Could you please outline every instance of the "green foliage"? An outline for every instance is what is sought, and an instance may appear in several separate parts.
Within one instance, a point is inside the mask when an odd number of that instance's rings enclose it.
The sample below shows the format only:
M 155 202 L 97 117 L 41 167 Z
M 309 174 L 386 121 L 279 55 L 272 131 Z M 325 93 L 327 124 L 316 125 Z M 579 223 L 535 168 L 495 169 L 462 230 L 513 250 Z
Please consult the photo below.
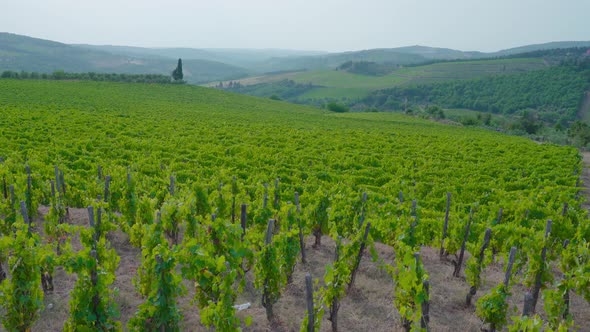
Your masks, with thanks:
M 561 284 L 555 289 L 547 289 L 543 291 L 544 307 L 547 317 L 547 321 L 550 328 L 557 330 L 560 328 L 565 328 L 566 332 L 569 329 L 565 327 L 573 328 L 574 326 L 571 315 L 566 315 L 566 305 L 564 300 L 564 296 L 567 291 L 569 291 L 565 285 Z
M 153 285 L 157 276 L 155 272 L 155 256 L 153 256 L 153 252 L 157 247 L 167 243 L 164 234 L 162 227 L 161 218 L 157 218 L 155 223 L 150 215 L 150 219 L 146 220 L 147 224 L 139 223 L 135 224 L 142 227 L 140 235 L 142 255 L 142 259 L 141 264 L 137 271 L 137 275 L 133 280 L 135 286 L 139 293 L 144 297 L 148 296 L 154 287 Z M 149 200 L 144 200 L 144 202 L 149 202 Z
M 0 78 L 23 79 L 63 80 L 97 81 L 119 82 L 134 83 L 151 83 L 166 84 L 171 83 L 170 77 L 165 75 L 157 74 L 145 74 L 105 73 L 89 72 L 87 73 L 65 72 L 61 70 L 50 73 L 44 73 L 43 75 L 33 72 L 34 73 L 8 71 L 4 71 L 0 74 Z
M 512 317 L 513 324 L 508 327 L 509 332 L 539 332 L 543 331 L 543 320 L 537 315 L 536 315 L 532 317 L 526 316 L 516 316 Z
M 321 291 L 319 292 L 314 292 L 313 297 L 314 306 L 313 310 L 314 326 L 314 332 L 319 332 L 321 329 L 321 325 L 323 317 L 325 313 L 325 309 L 324 304 L 328 302 L 324 299 L 325 293 Z M 300 332 L 308 332 L 309 315 L 307 311 L 306 311 L 305 315 L 300 327 Z M 315 283 L 317 287 L 318 281 L 316 278 Z
M 143 257 L 143 261 L 147 261 L 151 265 L 149 269 L 152 274 L 153 281 L 146 301 L 140 305 L 137 313 L 130 320 L 128 324 L 129 331 L 180 331 L 179 323 L 183 318 L 176 304 L 176 298 L 183 293 L 181 285 L 182 280 L 181 276 L 175 273 L 176 259 L 173 251 L 167 248 L 167 244 L 162 245 L 160 242 L 147 257 Z
M 567 131 L 568 138 L 570 138 L 575 146 L 586 147 L 590 141 L 590 127 L 587 123 L 579 121 L 575 121 Z
M 472 253 L 472 256 L 468 259 L 466 263 L 465 274 L 466 280 L 471 287 L 479 288 L 482 283 L 481 276 L 481 272 L 484 267 L 491 263 L 493 254 L 493 250 L 488 247 L 484 252 L 484 256 L 481 260 L 479 256 L 479 252 L 481 245 L 482 242 L 477 241 L 478 248 L 474 244 L 468 251 Z
M 430 105 L 425 110 L 427 114 L 436 119 L 445 119 L 445 115 L 443 109 L 436 105 Z
M 333 102 L 331 102 L 326 105 L 326 106 L 328 110 L 337 113 L 344 113 L 349 111 L 348 107 L 344 105 Z
M 508 303 L 506 301 L 507 297 L 510 296 L 509 290 L 502 284 L 501 284 L 491 289 L 487 294 L 486 294 L 479 298 L 477 302 L 476 311 L 477 316 L 481 318 L 484 322 L 490 324 L 493 329 L 501 329 L 507 322 Z
M 11 273 L 11 277 L 0 284 L 0 302 L 5 309 L 2 314 L 2 323 L 7 330 L 14 331 L 29 331 L 34 322 L 39 318 L 40 312 L 43 308 L 43 299 L 44 295 L 41 289 L 41 271 L 43 251 L 48 249 L 41 247 L 38 235 L 30 233 L 27 225 L 20 219 L 14 226 L 16 230 L 13 236 L 3 236 L 0 240 L 0 252 L 9 252 L 8 263 Z
M 179 228 L 182 223 L 181 216 L 182 218 L 181 210 L 180 210 L 182 203 L 173 197 L 169 197 L 162 205 L 161 210 L 161 218 L 162 228 L 168 237 L 174 244 L 178 244 Z
M 219 88 L 238 93 L 261 97 L 268 97 L 272 100 L 291 100 L 310 91 L 317 89 L 317 86 L 305 83 L 297 83 L 293 80 L 285 79 L 270 84 L 266 83 L 253 84 L 249 85 L 243 85 L 238 82 L 237 83 L 231 82 L 225 86 L 217 86 Z
M 264 245 L 256 255 L 256 262 L 254 271 L 255 279 L 254 286 L 262 291 L 262 305 L 268 310 L 272 311 L 272 306 L 277 302 L 281 295 L 283 288 L 287 281 L 282 260 L 280 258 L 280 254 L 274 242 Z M 269 321 L 273 317 L 268 317 Z
M 244 281 L 242 265 L 244 258 L 248 258 L 252 255 L 241 240 L 242 231 L 240 225 L 225 222 L 221 218 L 214 221 L 205 222 L 199 226 L 203 228 L 194 238 L 185 240 L 178 256 L 182 266 L 181 270 L 183 277 L 195 281 L 195 296 L 194 300 L 200 308 L 200 317 L 203 324 L 208 327 L 212 326 L 221 331 L 238 331 L 241 322 L 235 315 L 235 310 L 234 306 L 237 296 L 242 290 Z
M 397 66 L 382 64 L 377 63 L 368 61 L 347 61 L 337 67 L 337 70 L 341 70 L 360 75 L 379 76 L 385 75 L 389 73 L 397 67 Z
M 365 105 L 391 109 L 403 109 L 405 101 L 414 104 L 435 103 L 446 108 L 463 108 L 494 113 L 507 114 L 514 114 L 525 109 L 533 109 L 541 114 L 541 120 L 556 124 L 557 118 L 549 117 L 549 113 L 564 117 L 570 121 L 574 120 L 580 103 L 580 99 L 590 84 L 583 71 L 573 66 L 558 66 L 545 69 L 516 74 L 494 76 L 470 80 L 458 80 L 450 82 L 404 87 L 398 87 L 374 92 L 362 101 Z M 537 130 L 527 124 L 529 120 L 525 114 L 523 126 L 526 131 L 530 133 Z
M 95 293 L 105 300 L 99 315 L 104 328 L 118 328 L 110 289 L 117 259 L 104 235 L 116 227 L 118 211 L 122 213 L 120 227 L 129 227 L 131 243 L 142 248 L 142 257 L 150 257 L 158 244 L 166 248 L 163 232 L 172 234 L 184 228 L 182 247 L 173 257 L 183 267 L 187 266 L 186 277 L 197 284 L 195 301 L 201 308 L 203 323 L 219 330 L 231 330 L 237 326 L 233 304 L 240 291 L 244 273 L 254 262 L 256 285 L 266 294 L 264 303 L 271 304 L 279 297 L 298 257 L 292 205 L 287 202 L 296 190 L 300 195 L 303 232 L 346 236 L 341 259 L 357 252 L 357 247 L 361 215 L 373 225 L 370 238 L 395 246 L 399 260 L 392 272 L 398 283 L 396 305 L 407 321 L 416 322 L 423 297 L 422 283 L 426 277 L 419 264 L 408 259 L 420 246 L 439 245 L 447 191 L 453 193 L 449 238 L 445 241 L 448 251 L 456 253 L 471 206 L 479 206 L 472 236 L 467 239 L 469 251 L 477 250 L 478 236 L 488 226 L 494 232 L 492 247 L 500 257 L 512 246 L 526 248 L 517 260 L 516 271 L 538 271 L 539 234 L 547 218 L 557 220 L 549 244 L 551 261 L 561 255 L 567 260 L 568 288 L 587 296 L 587 245 L 581 240 L 589 237 L 590 231 L 576 185 L 582 166 L 577 150 L 471 128 L 451 128 L 432 121 L 388 113 L 329 113 L 314 109 L 189 86 L 140 85 L 88 82 L 0 80 L 0 159 L 0 178 L 15 186 L 15 200 L 0 195 L 2 232 L 11 230 L 18 214 L 15 203 L 25 199 L 26 178 L 23 165 L 28 164 L 34 172 L 33 203 L 52 205 L 47 225 L 50 233 L 62 232 L 55 224 L 63 213 L 59 205 L 72 207 L 92 204 L 103 209 L 104 217 L 98 229 L 97 260 L 91 256 L 93 231 L 81 229 L 83 250 L 75 254 L 65 249 L 64 265 L 78 276 L 68 326 L 94 328 L 89 306 Z M 49 185 L 41 180 L 53 178 L 55 163 L 63 170 L 67 191 L 60 202 L 52 202 Z M 157 281 L 152 259 L 137 272 L 143 276 L 136 281 L 141 294 L 149 298 Z M 229 221 L 233 199 L 248 206 L 247 230 L 242 244 L 242 227 Z M 102 193 L 103 183 L 96 178 L 96 165 L 106 165 L 104 174 L 112 174 L 112 194 L 108 202 L 95 203 L 96 195 Z M 263 245 L 263 230 L 269 218 L 278 220 L 272 245 Z M 335 262 L 327 279 L 340 286 L 345 279 L 344 267 Z M 280 177 L 279 204 L 272 203 L 274 191 L 263 186 Z M 555 250 L 566 237 L 572 239 L 571 253 Z M 171 197 L 168 190 L 170 173 L 177 178 L 177 192 Z M 163 207 L 159 230 L 153 226 L 154 210 Z M 505 210 L 502 222 L 494 223 L 499 206 Z M 99 274 L 97 286 L 92 287 L 91 276 L 94 267 Z M 128 167 L 133 169 L 132 187 L 125 182 Z M 565 216 L 559 216 L 564 203 L 570 206 Z M 412 199 L 420 203 L 415 214 L 411 208 Z M 366 191 L 369 199 L 363 203 L 361 193 Z M 217 221 L 211 221 L 211 212 L 218 213 Z M 39 257 L 52 267 L 47 255 Z M 265 191 L 269 199 L 264 206 Z
M 114 300 L 116 292 L 111 286 L 115 280 L 115 273 L 120 259 L 116 252 L 105 238 L 107 231 L 113 227 L 107 220 L 99 222 L 97 216 L 95 227 L 80 229 L 80 238 L 84 248 L 77 252 L 63 257 L 64 268 L 70 273 L 76 273 L 77 281 L 70 295 L 70 315 L 64 326 L 64 331 L 85 331 L 89 330 L 112 331 L 121 331 L 121 323 L 116 320 L 119 316 L 118 307 Z M 96 212 L 101 209 L 101 204 L 96 204 Z
M 396 248 L 396 263 L 395 267 L 388 267 L 389 271 L 393 278 L 395 290 L 394 305 L 402 318 L 402 324 L 406 327 L 410 327 L 414 330 L 419 328 L 421 320 L 421 312 L 423 302 L 428 300 L 428 294 L 424 291 L 423 282 L 429 279 L 420 260 L 416 258 L 413 248 L 405 245 L 400 242 Z
M 179 57 L 177 66 L 172 73 L 172 77 L 174 80 L 175 81 L 182 81 L 183 77 L 184 77 L 183 72 L 182 65 L 182 61 Z

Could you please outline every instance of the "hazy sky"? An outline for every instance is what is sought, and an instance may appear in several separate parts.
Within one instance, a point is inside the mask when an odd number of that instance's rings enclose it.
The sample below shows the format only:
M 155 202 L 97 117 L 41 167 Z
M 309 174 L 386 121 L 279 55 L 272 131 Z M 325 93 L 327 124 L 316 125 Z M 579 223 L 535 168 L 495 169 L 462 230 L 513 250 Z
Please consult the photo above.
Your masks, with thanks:
M 417 44 L 466 50 L 493 51 L 528 44 L 560 40 L 590 40 L 590 0 L 318 0 L 74 0 L 1 0 L 0 30 L 68 43 L 76 43 L 171 47 L 276 48 L 336 51 L 397 47 Z

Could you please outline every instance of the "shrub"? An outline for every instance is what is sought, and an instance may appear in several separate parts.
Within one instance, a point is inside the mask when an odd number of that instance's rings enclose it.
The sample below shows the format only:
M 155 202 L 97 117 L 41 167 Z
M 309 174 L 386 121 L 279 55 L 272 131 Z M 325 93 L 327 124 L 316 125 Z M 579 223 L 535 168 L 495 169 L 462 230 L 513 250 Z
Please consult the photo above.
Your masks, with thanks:
M 339 104 L 334 102 L 331 102 L 327 104 L 327 109 L 333 112 L 341 113 L 348 112 L 349 110 L 349 108 L 347 106 Z

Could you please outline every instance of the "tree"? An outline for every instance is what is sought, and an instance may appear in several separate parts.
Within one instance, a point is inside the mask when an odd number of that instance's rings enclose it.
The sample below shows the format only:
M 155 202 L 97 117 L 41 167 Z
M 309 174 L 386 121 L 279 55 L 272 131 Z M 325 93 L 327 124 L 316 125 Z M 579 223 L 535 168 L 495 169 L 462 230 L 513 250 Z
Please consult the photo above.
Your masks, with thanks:
M 176 69 L 172 72 L 172 76 L 175 81 L 179 81 L 183 79 L 182 61 L 179 57 L 178 62 Z
M 347 112 L 350 110 L 344 105 L 343 105 L 333 102 L 331 102 L 327 104 L 328 111 L 329 110 L 333 112 L 342 113 Z

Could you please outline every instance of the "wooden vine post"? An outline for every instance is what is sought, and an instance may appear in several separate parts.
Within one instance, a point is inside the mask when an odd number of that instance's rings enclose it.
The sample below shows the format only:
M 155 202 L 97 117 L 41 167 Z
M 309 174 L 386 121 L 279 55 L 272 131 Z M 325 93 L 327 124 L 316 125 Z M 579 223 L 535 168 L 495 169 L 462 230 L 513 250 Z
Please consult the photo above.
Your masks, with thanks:
M 28 226 L 28 231 L 30 234 L 31 230 L 31 221 L 28 215 L 27 209 L 25 201 L 20 201 L 20 210 L 21 214 L 23 217 L 24 221 Z
M 370 221 L 366 225 L 364 233 L 358 254 L 354 262 L 351 273 L 350 280 L 348 287 L 348 290 L 352 289 L 353 286 L 355 281 L 356 276 L 365 248 L 371 225 Z
M 544 273 L 546 263 L 547 247 L 547 240 L 551 232 L 552 220 L 547 220 L 546 227 L 544 236 L 545 242 L 541 254 L 541 258 L 540 267 L 535 276 L 535 280 L 533 286 L 532 291 L 527 291 L 525 294 L 523 312 L 523 316 L 529 316 L 535 313 L 536 305 L 538 301 L 539 293 L 543 283 L 542 277 Z
M 463 259 L 465 256 L 465 247 L 467 244 L 467 240 L 469 237 L 469 232 L 471 229 L 471 223 L 473 220 L 473 209 L 472 207 L 470 212 L 469 210 L 469 218 L 467 221 L 467 225 L 465 225 L 465 234 L 463 237 L 463 242 L 461 245 L 461 250 L 459 253 L 459 258 L 455 264 L 455 270 L 453 271 L 453 275 L 454 277 L 458 277 L 461 272 L 461 267 L 463 264 Z
M 299 193 L 295 191 L 294 201 L 295 201 L 297 216 L 297 220 L 299 231 L 299 241 L 300 245 L 301 259 L 303 264 L 307 264 L 306 263 L 305 245 L 303 231 L 301 221 L 301 210 L 299 197 Z
M 246 204 L 242 204 L 241 207 L 240 222 L 242 230 L 241 240 L 243 241 L 246 233 L 247 221 L 247 206 Z
M 451 193 L 447 191 L 446 208 L 443 229 L 441 241 L 441 245 L 439 255 L 441 259 L 442 259 L 445 253 L 444 246 L 444 242 L 447 236 L 450 209 L 451 199 Z
M 506 270 L 504 279 L 503 284 L 504 289 L 507 290 L 509 289 L 509 286 L 513 267 L 516 255 L 516 247 L 512 247 L 510 252 Z M 494 332 L 496 331 L 498 327 L 497 328 L 496 322 L 491 322 L 490 324 L 490 328 L 489 332 Z M 508 305 L 505 302 L 505 297 L 502 304 L 506 306 Z
M 470 212 L 468 221 L 465 228 L 464 237 L 460 251 L 459 257 L 455 265 L 455 268 L 453 274 L 454 277 L 459 277 L 463 261 L 465 249 L 466 249 L 466 243 L 468 239 L 470 233 L 470 229 L 473 217 L 473 207 Z
M 279 187 L 279 178 L 277 178 L 275 179 L 274 190 L 274 200 L 273 204 L 275 209 L 279 209 L 280 198 Z
M 110 188 L 111 176 L 107 175 L 105 178 L 104 191 L 104 202 L 107 203 L 109 202 L 110 194 Z
M 504 282 L 503 282 L 505 287 L 508 288 L 509 286 L 509 282 L 511 277 L 512 269 L 516 255 L 516 247 L 512 247 L 509 256 L 507 268 L 505 274 Z
M 421 324 L 421 328 L 425 330 L 425 331 L 429 331 L 428 325 L 429 323 L 430 318 L 429 314 L 430 304 L 429 298 L 430 300 L 430 284 L 428 280 L 424 280 L 423 283 L 423 289 L 425 293 L 425 300 L 422 304 L 421 307 L 422 311 Z
M 477 277 L 479 281 L 479 275 L 480 275 L 484 258 L 485 251 L 489 245 L 491 237 L 491 229 L 487 228 L 485 232 L 484 239 L 483 243 L 480 249 L 479 254 L 477 258 Z M 477 291 L 477 285 L 472 285 L 466 297 L 466 306 L 470 306 L 472 298 L 476 295 Z

